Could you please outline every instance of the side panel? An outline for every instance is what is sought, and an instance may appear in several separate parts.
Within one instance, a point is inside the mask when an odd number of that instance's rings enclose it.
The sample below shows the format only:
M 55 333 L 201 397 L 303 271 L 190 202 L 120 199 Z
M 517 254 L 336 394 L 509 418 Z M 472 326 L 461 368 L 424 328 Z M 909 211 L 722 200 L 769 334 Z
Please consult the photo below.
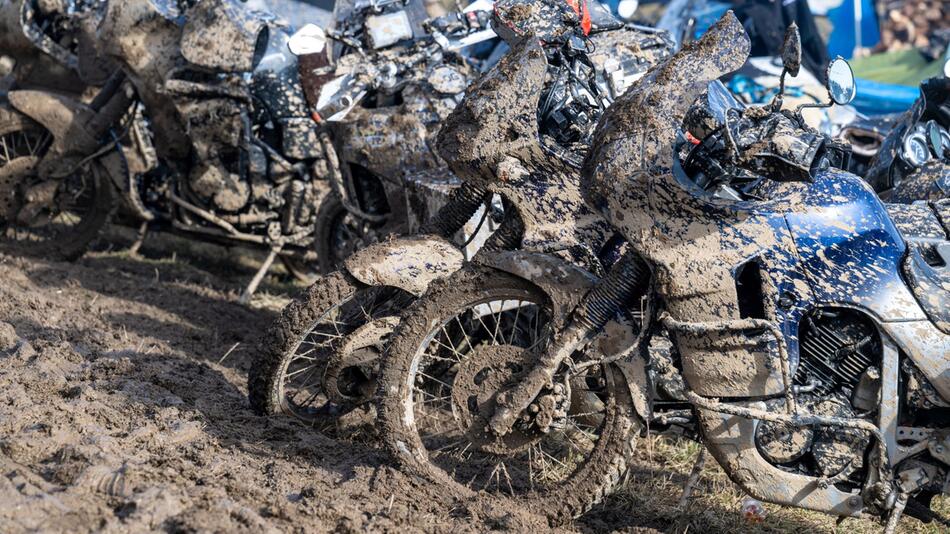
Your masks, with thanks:
M 869 188 L 855 177 L 842 173 L 831 179 L 819 179 L 809 190 L 807 212 L 794 212 L 787 214 L 786 218 L 814 294 L 816 304 L 841 304 L 865 310 L 882 322 L 923 320 L 927 318 L 901 276 L 901 263 L 906 251 L 906 245 L 883 205 Z
M 930 321 L 922 321 L 886 323 L 881 325 L 882 329 L 887 333 L 930 381 L 939 394 L 950 403 L 950 336 L 938 330 Z

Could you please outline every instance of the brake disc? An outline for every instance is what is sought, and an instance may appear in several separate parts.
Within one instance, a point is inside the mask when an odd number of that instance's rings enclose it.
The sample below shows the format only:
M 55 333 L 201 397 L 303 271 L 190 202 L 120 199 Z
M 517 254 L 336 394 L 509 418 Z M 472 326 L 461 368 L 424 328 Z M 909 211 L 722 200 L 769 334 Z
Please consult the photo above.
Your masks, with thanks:
M 499 436 L 488 430 L 488 424 L 497 407 L 496 397 L 498 393 L 520 381 L 537 363 L 538 355 L 520 347 L 509 345 L 477 346 L 460 365 L 453 382 L 452 392 L 453 414 L 461 428 L 473 445 L 486 452 L 495 454 L 508 455 L 524 451 L 544 437 L 543 432 L 529 425 L 517 425 L 507 435 Z
M 39 162 L 39 158 L 34 156 L 23 156 L 12 159 L 0 168 L 0 218 L 10 221 L 15 219 L 22 205 L 18 193 L 18 186 L 22 184 L 25 178 L 32 176 L 36 167 Z

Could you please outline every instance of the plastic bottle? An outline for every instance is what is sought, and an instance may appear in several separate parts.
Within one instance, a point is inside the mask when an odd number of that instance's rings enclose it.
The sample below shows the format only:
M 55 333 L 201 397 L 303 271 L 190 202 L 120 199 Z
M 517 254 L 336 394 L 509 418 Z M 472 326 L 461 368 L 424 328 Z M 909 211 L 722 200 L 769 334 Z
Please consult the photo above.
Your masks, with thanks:
M 749 523 L 757 524 L 764 522 L 767 512 L 763 503 L 751 497 L 745 497 L 742 502 L 741 509 L 741 513 L 744 519 Z

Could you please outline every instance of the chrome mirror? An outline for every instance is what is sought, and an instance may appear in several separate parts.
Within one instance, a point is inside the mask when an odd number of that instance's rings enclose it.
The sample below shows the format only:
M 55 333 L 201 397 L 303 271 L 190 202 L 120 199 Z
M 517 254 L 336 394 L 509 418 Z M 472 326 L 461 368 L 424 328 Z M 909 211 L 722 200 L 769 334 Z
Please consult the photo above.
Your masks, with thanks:
M 856 97 L 856 87 L 853 72 L 849 63 L 841 57 L 838 57 L 830 63 L 826 73 L 827 75 L 827 86 L 831 100 L 836 104 L 841 105 L 849 104 Z

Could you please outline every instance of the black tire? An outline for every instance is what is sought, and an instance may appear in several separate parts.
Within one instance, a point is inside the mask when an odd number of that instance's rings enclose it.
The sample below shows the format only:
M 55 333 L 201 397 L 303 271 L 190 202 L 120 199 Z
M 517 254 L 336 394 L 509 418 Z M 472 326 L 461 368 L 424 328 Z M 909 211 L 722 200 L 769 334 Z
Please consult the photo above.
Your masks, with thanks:
M 248 377 L 249 402 L 252 409 L 260 415 L 288 414 L 310 425 L 321 427 L 373 398 L 378 362 L 361 362 L 359 366 L 341 361 L 339 352 L 356 332 L 365 332 L 368 323 L 387 325 L 413 298 L 395 287 L 365 286 L 344 272 L 336 272 L 319 280 L 284 309 L 278 319 L 268 329 L 262 339 L 258 358 L 252 363 Z M 302 373 L 305 386 L 309 381 L 308 374 L 314 379 L 313 390 L 322 397 L 313 401 L 327 401 L 318 408 L 297 405 L 288 396 L 297 386 L 288 382 L 292 367 L 301 363 L 302 356 L 313 369 Z M 299 351 L 308 338 L 320 334 L 316 330 L 326 328 L 332 320 L 334 338 L 319 347 L 315 344 L 310 354 L 298 355 Z M 348 388 L 340 387 L 344 379 L 338 378 L 348 370 L 359 377 L 348 378 Z M 376 332 L 388 339 L 388 331 Z M 329 371 L 336 379 L 326 378 Z M 360 347 L 366 352 L 372 347 Z
M 319 208 L 317 216 L 315 246 L 319 267 L 321 274 L 328 274 L 343 267 L 342 263 L 352 253 L 381 240 L 384 235 L 386 222 L 375 223 L 365 222 L 347 210 L 337 195 L 331 194 L 326 197 Z
M 51 137 L 47 131 L 36 123 L 17 113 L 5 114 L 0 122 L 0 146 L 8 142 L 15 150 L 0 151 L 0 193 L 8 203 L 0 213 L 0 250 L 16 255 L 26 255 L 57 260 L 73 260 L 83 255 L 109 220 L 115 208 L 116 198 L 114 187 L 104 169 L 94 161 L 86 164 L 72 176 L 63 179 L 56 194 L 63 194 L 64 188 L 79 188 L 78 203 L 78 222 L 65 226 L 58 230 L 50 223 L 41 228 L 25 228 L 6 218 L 5 208 L 17 204 L 25 189 L 35 181 L 34 167 L 45 152 Z M 52 214 L 51 219 L 62 216 L 62 211 Z
M 548 303 L 548 299 L 539 288 L 515 276 L 481 266 L 471 265 L 447 279 L 435 282 L 426 295 L 417 301 L 403 314 L 401 323 L 393 335 L 382 367 L 379 413 L 384 443 L 397 462 L 410 473 L 426 478 L 434 483 L 455 489 L 462 495 L 474 495 L 479 488 L 465 486 L 472 472 L 456 472 L 457 466 L 439 465 L 439 461 L 432 460 L 415 421 L 429 421 L 429 417 L 413 415 L 417 408 L 433 401 L 413 391 L 420 375 L 427 377 L 420 354 L 432 347 L 438 350 L 445 345 L 437 340 L 433 346 L 429 341 L 439 329 L 448 337 L 446 328 L 459 310 L 471 310 L 491 299 L 505 300 L 524 299 L 528 302 Z M 541 490 L 532 486 L 517 497 L 509 479 L 508 486 L 516 505 L 546 516 L 552 524 L 560 524 L 584 513 L 600 501 L 616 486 L 627 467 L 627 461 L 640 427 L 627 389 L 617 369 L 612 366 L 602 374 L 608 395 L 603 405 L 603 414 L 598 420 L 600 435 L 587 454 L 563 479 Z M 474 348 L 436 382 L 452 380 L 453 389 L 438 389 L 435 396 L 453 399 L 452 415 L 464 410 L 464 404 L 454 403 L 457 379 L 468 358 L 481 348 Z M 477 431 L 475 423 L 465 430 L 458 424 L 463 440 L 452 446 L 470 455 L 459 462 L 472 462 L 472 451 L 486 455 L 494 454 L 471 446 L 475 441 L 464 442 L 465 436 Z M 432 437 L 446 434 L 444 420 L 434 425 Z M 502 323 L 501 315 L 511 311 L 489 317 L 489 325 Z M 507 367 L 518 366 L 513 357 L 506 357 Z M 436 443 L 431 452 L 437 456 L 443 454 Z M 469 347 L 476 344 L 466 333 L 464 339 Z M 474 370 L 481 369 L 481 364 L 475 364 Z M 469 409 L 472 413 L 481 408 Z M 516 380 L 517 374 L 508 378 Z

